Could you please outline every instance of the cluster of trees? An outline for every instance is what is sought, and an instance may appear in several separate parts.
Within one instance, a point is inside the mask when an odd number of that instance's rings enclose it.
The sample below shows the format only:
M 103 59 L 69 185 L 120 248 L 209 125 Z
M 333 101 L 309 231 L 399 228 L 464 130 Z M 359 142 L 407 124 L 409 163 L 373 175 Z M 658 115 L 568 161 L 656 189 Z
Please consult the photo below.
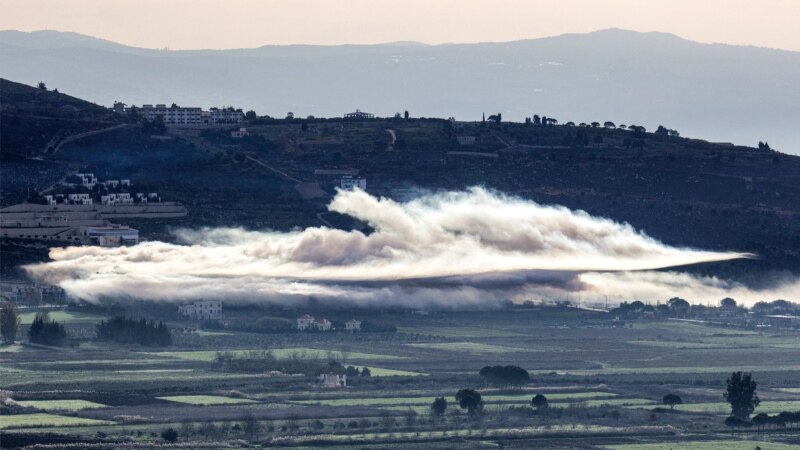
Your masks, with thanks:
M 66 331 L 63 325 L 54 321 L 50 321 L 46 312 L 41 312 L 36 315 L 28 332 L 28 337 L 30 342 L 44 345 L 55 346 L 59 346 L 63 345 L 67 337 Z
M 365 366 L 359 371 L 357 367 L 351 365 L 346 368 L 344 372 L 347 377 L 371 377 L 371 372 L 369 368 Z
M 479 371 L 479 375 L 485 379 L 488 383 L 497 385 L 508 386 L 517 386 L 525 384 L 530 381 L 529 373 L 524 369 L 517 366 L 509 365 L 503 366 L 497 365 L 499 366 L 485 366 Z
M 472 389 L 461 389 L 455 394 L 455 399 L 461 409 L 467 410 L 470 415 L 473 416 L 483 411 L 484 406 L 484 402 L 480 393 Z M 434 417 L 439 417 L 445 414 L 448 404 L 444 396 L 435 398 L 430 407 L 431 413 Z M 549 408 L 549 403 L 546 397 L 541 394 L 537 394 L 531 398 L 531 406 L 540 412 Z
M 100 322 L 97 326 L 97 338 L 100 340 L 113 342 L 123 344 L 137 344 L 147 346 L 168 346 L 172 344 L 172 336 L 170 331 L 163 322 L 149 321 L 143 318 L 139 319 L 130 318 L 123 316 L 116 316 L 111 319 Z
M 17 312 L 16 307 L 12 302 L 4 302 L 0 308 L 0 337 L 2 337 L 3 341 L 7 343 L 13 343 L 15 342 L 20 323 L 20 319 Z

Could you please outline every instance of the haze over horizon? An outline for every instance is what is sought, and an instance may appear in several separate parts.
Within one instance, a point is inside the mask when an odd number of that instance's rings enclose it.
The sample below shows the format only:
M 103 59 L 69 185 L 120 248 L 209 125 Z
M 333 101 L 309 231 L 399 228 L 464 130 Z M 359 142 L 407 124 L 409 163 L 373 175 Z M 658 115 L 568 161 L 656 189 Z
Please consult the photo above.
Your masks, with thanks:
M 311 45 L 370 44 L 404 41 L 423 42 L 429 44 L 495 42 L 523 40 L 616 28 L 645 32 L 666 32 L 697 42 L 743 45 L 800 51 L 800 34 L 794 24 L 798 4 L 790 0 L 772 0 L 761 2 L 711 0 L 702 2 L 656 0 L 645 2 L 626 0 L 597 3 L 569 0 L 556 3 L 518 1 L 505 2 L 503 8 L 476 0 L 435 2 L 412 0 L 400 3 L 360 0 L 342 3 L 313 0 L 299 2 L 241 1 L 233 7 L 205 0 L 192 1 L 190 8 L 185 1 L 164 2 L 123 0 L 111 3 L 97 0 L 62 2 L 51 0 L 6 0 L 0 18 L 0 28 L 24 31 L 51 30 L 75 32 L 140 48 L 185 50 L 192 49 L 232 49 L 276 45 L 305 44 Z M 152 15 L 152 7 L 157 7 L 160 14 Z

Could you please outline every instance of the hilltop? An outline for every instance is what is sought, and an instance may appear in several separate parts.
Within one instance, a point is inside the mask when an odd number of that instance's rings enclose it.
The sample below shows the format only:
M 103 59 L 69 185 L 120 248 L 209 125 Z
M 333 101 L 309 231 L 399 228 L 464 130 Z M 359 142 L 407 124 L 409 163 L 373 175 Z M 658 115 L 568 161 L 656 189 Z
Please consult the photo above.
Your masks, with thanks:
M 409 198 L 420 189 L 453 190 L 482 185 L 545 204 L 558 204 L 630 224 L 667 244 L 717 250 L 736 250 L 756 253 L 761 259 L 705 265 L 692 270 L 719 275 L 733 275 L 755 284 L 767 272 L 800 270 L 800 158 L 767 149 L 719 144 L 661 133 L 575 125 L 540 125 L 520 123 L 460 122 L 429 118 L 352 120 L 340 119 L 289 120 L 261 118 L 245 124 L 250 135 L 244 138 L 230 137 L 232 126 L 204 129 L 168 128 L 163 135 L 135 125 L 65 144 L 58 152 L 3 164 L 3 206 L 24 200 L 72 171 L 88 170 L 104 178 L 131 178 L 167 199 L 183 203 L 190 213 L 183 219 L 166 222 L 128 222 L 141 230 L 143 238 L 170 240 L 169 227 L 238 226 L 253 229 L 279 229 L 325 225 L 347 228 L 365 226 L 325 210 L 343 172 L 366 178 L 368 192 L 401 200 Z
M 32 84 L 40 80 L 91 101 L 110 105 L 115 99 L 135 104 L 166 103 L 205 107 L 230 104 L 281 118 L 288 110 L 298 115 L 336 116 L 358 107 L 386 117 L 407 109 L 416 117 L 455 117 L 461 120 L 479 120 L 482 112 L 499 111 L 507 118 L 519 121 L 538 110 L 576 121 L 636 122 L 653 129 L 660 124 L 681 130 L 685 135 L 750 145 L 764 139 L 785 153 L 800 153 L 799 108 L 800 53 L 742 46 L 702 44 L 663 33 L 644 33 L 622 30 L 609 30 L 511 42 L 431 45 L 400 45 L 396 44 L 321 46 L 308 45 L 266 46 L 248 49 L 171 51 L 136 48 L 73 33 L 0 31 L 0 65 L 3 77 Z

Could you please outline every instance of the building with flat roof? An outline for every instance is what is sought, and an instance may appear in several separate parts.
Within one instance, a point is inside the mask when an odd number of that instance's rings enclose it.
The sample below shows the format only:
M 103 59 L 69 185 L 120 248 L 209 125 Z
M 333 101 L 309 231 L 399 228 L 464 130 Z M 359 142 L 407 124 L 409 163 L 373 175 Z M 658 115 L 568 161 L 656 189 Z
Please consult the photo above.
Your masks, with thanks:
M 359 177 L 347 176 L 343 176 L 340 181 L 340 188 L 344 190 L 352 190 L 356 188 L 363 190 L 366 190 L 366 179 Z
M 357 108 L 356 111 L 351 113 L 344 114 L 344 118 L 349 119 L 372 119 L 376 116 L 374 114 L 368 113 L 361 111 Z
M 82 228 L 82 234 L 88 238 L 91 243 L 104 247 L 112 247 L 126 245 L 134 245 L 138 244 L 139 234 L 138 230 L 122 225 L 117 225 L 109 224 L 104 226 L 91 226 Z
M 178 309 L 179 313 L 192 319 L 202 319 L 206 320 L 213 319 L 218 319 L 222 318 L 222 305 L 221 301 L 196 301 L 191 303 L 180 305 Z

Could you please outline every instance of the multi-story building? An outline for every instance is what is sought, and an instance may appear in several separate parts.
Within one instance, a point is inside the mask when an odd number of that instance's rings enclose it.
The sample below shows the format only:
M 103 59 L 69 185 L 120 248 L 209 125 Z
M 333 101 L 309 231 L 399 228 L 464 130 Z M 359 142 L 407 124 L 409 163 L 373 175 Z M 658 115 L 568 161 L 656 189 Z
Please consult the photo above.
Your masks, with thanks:
M 158 104 L 154 106 L 149 104 L 144 104 L 141 109 L 141 113 L 144 118 L 148 120 L 155 120 L 160 116 L 165 124 L 177 124 L 181 125 L 202 124 L 203 120 L 202 109 L 198 107 L 180 107 L 174 104 L 168 107 L 164 104 Z
M 345 323 L 345 330 L 348 331 L 359 331 L 361 328 L 361 321 L 355 319 L 351 319 Z
M 352 190 L 356 188 L 363 190 L 366 190 L 366 179 L 358 177 L 348 176 L 343 176 L 340 181 L 340 185 L 341 189 L 346 190 Z
M 241 109 L 225 108 L 211 108 L 208 115 L 209 123 L 219 124 L 224 123 L 236 124 L 241 123 L 244 119 L 244 114 Z
M 180 305 L 178 309 L 179 313 L 192 319 L 205 319 L 205 320 L 222 318 L 222 305 L 221 301 L 198 301 L 187 304 Z

